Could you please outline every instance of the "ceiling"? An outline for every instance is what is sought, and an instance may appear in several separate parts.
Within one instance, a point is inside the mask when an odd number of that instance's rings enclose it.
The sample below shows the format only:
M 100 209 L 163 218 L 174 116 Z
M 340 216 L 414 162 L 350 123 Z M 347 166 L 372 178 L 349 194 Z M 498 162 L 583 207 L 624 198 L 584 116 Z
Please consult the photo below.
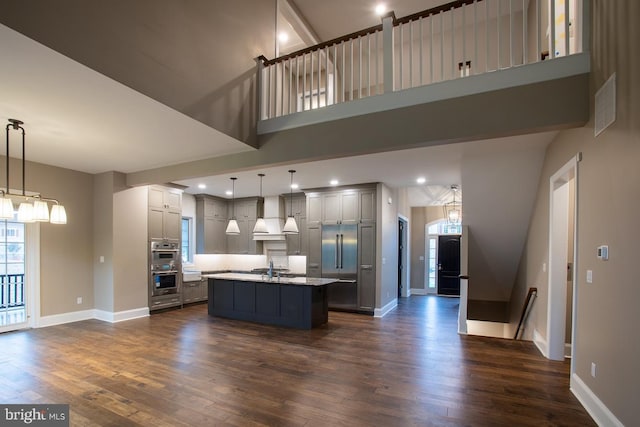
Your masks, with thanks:
M 0 55 L 6 59 L 0 69 L 0 122 L 13 117 L 24 121 L 27 134 L 27 160 L 34 161 L 93 174 L 112 170 L 127 173 L 201 159 L 254 150 L 248 145 L 217 130 L 200 120 L 175 109 L 150 97 L 69 58 L 5 26 L 0 24 Z M 237 174 L 236 197 L 257 196 L 259 183 L 257 173 L 264 173 L 264 196 L 289 192 L 289 169 L 297 169 L 294 179 L 302 189 L 329 186 L 329 179 L 338 179 L 341 185 L 371 182 L 383 182 L 395 188 L 408 188 L 409 205 L 416 206 L 442 203 L 450 184 L 461 184 L 461 171 L 466 160 L 483 153 L 497 156 L 534 147 L 543 150 L 554 133 L 532 135 L 375 154 L 245 171 Z M 338 1 L 295 0 L 292 7 L 301 14 L 322 41 L 377 24 L 381 21 L 373 11 L 374 3 L 362 0 Z M 205 193 L 226 197 L 225 193 L 230 187 L 229 174 L 176 182 L 186 186 L 189 193 Z M 388 1 L 386 6 L 400 17 L 435 6 L 439 1 Z M 426 179 L 426 184 L 418 185 L 416 179 L 421 176 Z M 201 182 L 207 185 L 206 191 L 196 187 Z

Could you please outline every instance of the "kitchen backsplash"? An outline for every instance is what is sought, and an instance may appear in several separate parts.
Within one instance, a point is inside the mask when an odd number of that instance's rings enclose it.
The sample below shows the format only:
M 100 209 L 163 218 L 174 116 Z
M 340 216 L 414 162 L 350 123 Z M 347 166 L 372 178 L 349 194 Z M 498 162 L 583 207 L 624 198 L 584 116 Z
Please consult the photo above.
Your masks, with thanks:
M 255 268 L 261 268 L 268 267 L 268 260 L 266 255 L 250 255 L 228 254 L 195 254 L 193 262 L 196 268 L 202 271 L 221 271 L 225 270 L 240 271 L 250 271 Z M 283 260 L 276 260 L 279 262 L 274 262 L 274 266 L 278 268 L 287 268 L 291 273 L 304 275 L 306 272 L 306 256 L 289 256 Z M 288 266 L 283 264 L 288 260 Z

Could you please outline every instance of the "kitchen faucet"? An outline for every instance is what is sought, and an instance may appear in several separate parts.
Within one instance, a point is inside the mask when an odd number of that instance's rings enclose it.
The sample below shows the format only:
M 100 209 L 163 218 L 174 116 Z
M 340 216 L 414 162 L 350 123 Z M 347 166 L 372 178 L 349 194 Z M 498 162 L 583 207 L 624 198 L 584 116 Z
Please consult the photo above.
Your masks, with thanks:
M 271 260 L 269 261 L 268 278 L 271 280 L 273 277 L 273 260 Z

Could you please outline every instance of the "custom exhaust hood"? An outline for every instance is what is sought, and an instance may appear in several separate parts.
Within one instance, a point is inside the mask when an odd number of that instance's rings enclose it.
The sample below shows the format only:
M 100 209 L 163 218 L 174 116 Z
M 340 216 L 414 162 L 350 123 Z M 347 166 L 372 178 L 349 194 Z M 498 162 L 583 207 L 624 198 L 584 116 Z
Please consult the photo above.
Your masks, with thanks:
M 264 219 L 267 227 L 268 233 L 264 234 L 254 234 L 253 240 L 270 241 L 285 241 L 285 236 L 282 231 L 285 220 L 285 211 L 284 200 L 279 196 L 266 196 L 264 199 Z

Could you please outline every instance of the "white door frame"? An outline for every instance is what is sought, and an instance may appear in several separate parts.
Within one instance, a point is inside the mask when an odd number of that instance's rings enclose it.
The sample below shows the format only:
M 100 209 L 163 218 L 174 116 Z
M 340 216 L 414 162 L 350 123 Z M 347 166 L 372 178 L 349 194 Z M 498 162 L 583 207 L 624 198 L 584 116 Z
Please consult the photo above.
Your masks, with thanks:
M 574 243 L 573 258 L 573 274 L 572 278 L 573 288 L 571 353 L 573 356 L 571 360 L 571 374 L 574 373 L 576 326 L 578 292 L 576 284 L 578 266 L 577 262 L 578 190 L 578 164 L 580 153 L 551 176 L 549 194 L 550 199 L 549 226 L 548 290 L 547 313 L 547 352 L 546 357 L 553 360 L 564 360 L 565 350 L 566 304 L 567 269 L 568 255 L 568 234 L 569 220 L 568 216 L 569 196 L 569 180 L 574 179 L 574 201 L 575 205 L 573 239 Z

